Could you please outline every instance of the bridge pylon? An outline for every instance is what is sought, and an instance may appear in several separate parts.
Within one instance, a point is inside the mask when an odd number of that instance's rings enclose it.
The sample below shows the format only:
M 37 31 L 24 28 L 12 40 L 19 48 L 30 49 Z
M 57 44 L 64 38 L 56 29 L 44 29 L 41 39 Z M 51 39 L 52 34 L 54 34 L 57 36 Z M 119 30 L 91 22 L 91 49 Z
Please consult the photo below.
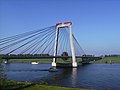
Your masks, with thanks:
M 69 30 L 70 43 L 72 56 L 72 67 L 77 67 L 77 64 L 75 56 L 74 46 L 73 42 L 72 31 L 72 23 L 70 22 L 66 22 L 62 23 L 57 23 L 56 26 L 56 34 L 54 46 L 54 54 L 52 55 L 57 56 L 57 50 L 58 44 L 59 32 L 59 28 L 63 28 L 67 27 Z M 53 58 L 52 66 L 55 67 L 57 66 L 56 62 L 56 58 Z

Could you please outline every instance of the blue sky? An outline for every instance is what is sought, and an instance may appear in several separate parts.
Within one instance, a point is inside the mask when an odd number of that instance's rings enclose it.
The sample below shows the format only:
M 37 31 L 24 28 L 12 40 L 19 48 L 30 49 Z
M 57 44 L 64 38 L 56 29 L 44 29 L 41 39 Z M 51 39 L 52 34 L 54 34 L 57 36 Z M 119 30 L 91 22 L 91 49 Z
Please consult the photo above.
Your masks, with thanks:
M 120 54 L 120 0 L 0 0 L 0 38 L 1 38 L 21 33 L 38 29 L 43 28 L 54 25 L 58 22 L 70 21 L 72 22 L 73 32 L 74 35 L 85 52 L 87 54 L 101 55 L 108 54 Z

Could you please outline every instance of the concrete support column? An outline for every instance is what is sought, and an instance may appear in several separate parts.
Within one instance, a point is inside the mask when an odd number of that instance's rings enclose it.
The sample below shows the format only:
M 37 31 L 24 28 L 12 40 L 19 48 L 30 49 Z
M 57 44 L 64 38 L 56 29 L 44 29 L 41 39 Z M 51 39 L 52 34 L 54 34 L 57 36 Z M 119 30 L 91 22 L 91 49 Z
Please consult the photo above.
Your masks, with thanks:
M 71 52 L 72 54 L 72 65 L 73 67 L 77 67 L 77 64 L 75 56 L 74 46 L 73 42 L 72 31 L 72 26 L 70 25 L 67 27 L 69 28 L 70 38 Z
M 56 34 L 54 47 L 54 52 L 53 56 L 56 56 L 57 55 L 57 51 L 58 41 L 59 29 L 56 25 Z M 52 67 L 56 67 L 56 58 L 53 58 Z
M 74 47 L 72 33 L 72 29 L 71 24 L 73 23 L 69 22 L 65 22 L 63 23 L 57 23 L 56 26 L 56 34 L 54 48 L 54 56 L 58 55 L 57 54 L 58 38 L 59 34 L 59 28 L 62 28 L 67 27 L 69 29 L 70 39 L 70 43 L 72 55 L 72 67 L 77 67 L 77 62 L 76 61 Z M 56 68 L 56 58 L 53 58 L 52 66 L 55 66 Z

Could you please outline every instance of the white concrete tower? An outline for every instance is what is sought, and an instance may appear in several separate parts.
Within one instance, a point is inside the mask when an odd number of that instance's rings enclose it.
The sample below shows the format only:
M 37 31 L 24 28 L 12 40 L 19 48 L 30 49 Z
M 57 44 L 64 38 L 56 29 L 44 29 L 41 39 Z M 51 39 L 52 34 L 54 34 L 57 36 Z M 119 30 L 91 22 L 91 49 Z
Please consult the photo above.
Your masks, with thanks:
M 72 25 L 71 27 L 72 23 L 70 22 L 65 22 L 63 23 L 57 23 L 56 26 L 56 34 L 54 48 L 54 56 L 58 55 L 57 54 L 58 38 L 59 36 L 59 28 L 67 27 L 69 29 L 70 39 L 70 43 L 72 55 L 72 67 L 77 67 L 77 64 L 75 56 L 74 46 L 73 42 L 72 31 Z M 56 58 L 53 58 L 52 66 L 55 67 L 56 67 Z

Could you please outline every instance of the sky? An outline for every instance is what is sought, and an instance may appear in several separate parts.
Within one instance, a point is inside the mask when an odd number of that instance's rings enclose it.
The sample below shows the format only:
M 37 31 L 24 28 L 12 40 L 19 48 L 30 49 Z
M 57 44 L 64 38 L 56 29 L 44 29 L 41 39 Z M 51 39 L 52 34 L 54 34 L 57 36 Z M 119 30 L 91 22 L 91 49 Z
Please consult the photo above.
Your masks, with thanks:
M 72 31 L 82 48 L 86 54 L 98 55 L 113 54 L 120 54 L 120 0 L 0 0 L 0 39 L 6 37 L 26 32 L 44 28 L 50 26 L 54 25 L 58 22 L 62 22 L 71 21 L 72 23 Z

